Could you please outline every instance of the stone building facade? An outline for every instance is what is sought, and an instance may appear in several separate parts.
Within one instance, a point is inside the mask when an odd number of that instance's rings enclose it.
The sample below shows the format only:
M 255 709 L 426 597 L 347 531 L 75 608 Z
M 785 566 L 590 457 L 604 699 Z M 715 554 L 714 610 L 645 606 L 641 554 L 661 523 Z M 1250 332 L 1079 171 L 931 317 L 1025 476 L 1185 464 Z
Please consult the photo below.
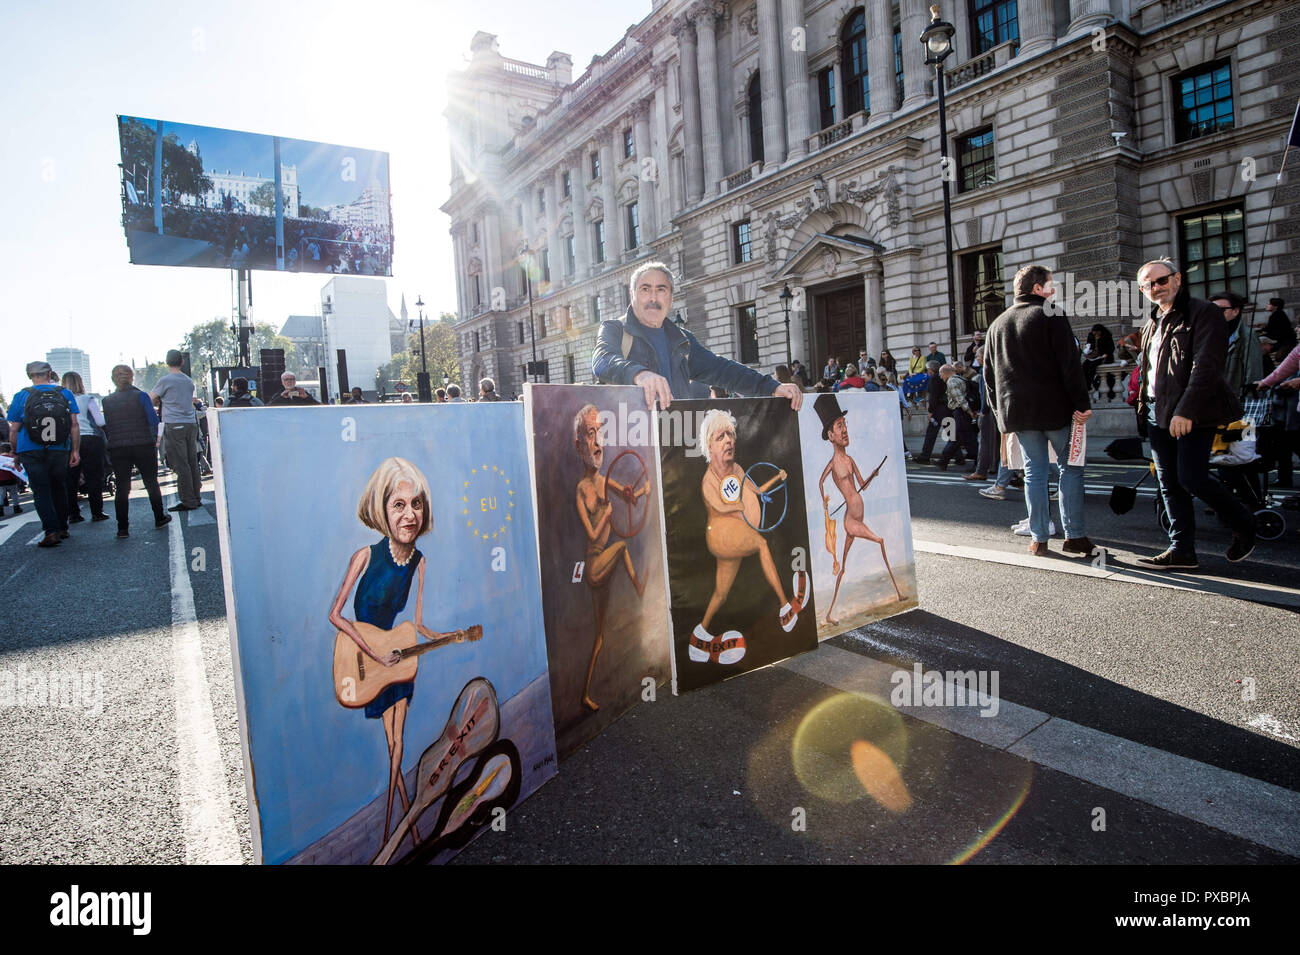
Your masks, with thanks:
M 629 275 L 639 262 L 662 258 L 677 271 L 676 316 L 714 351 L 767 371 L 791 354 L 811 367 L 888 347 L 897 358 L 931 339 L 950 350 L 941 181 L 950 179 L 959 349 L 1009 302 L 1010 279 L 1019 266 L 1036 261 L 1056 269 L 1061 299 L 1080 330 L 1099 322 L 1122 330 L 1141 314 L 1133 278 L 1142 261 L 1167 254 L 1181 262 L 1196 295 L 1229 287 L 1259 300 L 1300 293 L 1300 187 L 1289 176 L 1273 189 L 1300 87 L 1300 7 L 1280 0 L 967 0 L 942 4 L 940 15 L 955 25 L 954 53 L 944 62 L 949 161 L 941 161 L 935 76 L 918 38 L 931 18 L 922 0 L 654 0 L 652 12 L 574 80 L 569 56 L 556 52 L 542 66 L 505 58 L 489 33 L 474 36 L 469 67 L 451 76 L 448 120 L 453 176 L 445 211 L 452 219 L 463 378 L 495 377 L 502 393 L 519 393 L 534 347 L 552 382 L 591 381 L 590 357 L 599 321 L 625 312 Z

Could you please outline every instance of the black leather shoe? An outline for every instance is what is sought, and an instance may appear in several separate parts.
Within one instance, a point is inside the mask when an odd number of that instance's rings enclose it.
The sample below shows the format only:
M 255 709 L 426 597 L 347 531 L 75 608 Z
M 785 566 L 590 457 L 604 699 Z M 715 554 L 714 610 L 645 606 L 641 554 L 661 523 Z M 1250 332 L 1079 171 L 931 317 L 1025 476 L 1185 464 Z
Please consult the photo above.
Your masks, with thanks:
M 129 536 L 128 530 L 125 528 L 119 528 L 115 536 L 119 539 L 128 538 Z
M 92 516 L 91 520 L 94 522 L 100 522 L 109 520 L 109 515 L 101 513 Z
M 1253 551 L 1256 545 L 1256 531 L 1253 525 L 1249 530 L 1235 534 L 1225 555 L 1228 561 L 1235 563 L 1246 559 Z
M 1200 568 L 1195 554 L 1182 554 L 1170 549 L 1153 557 L 1138 557 L 1138 563 L 1160 569 L 1179 570 L 1192 570 Z
M 85 522 L 85 518 L 81 514 L 77 514 L 69 517 L 68 520 L 69 524 Z
M 164 527 L 172 521 L 172 517 L 169 515 L 164 515 L 164 517 L 155 521 L 155 527 L 158 528 Z

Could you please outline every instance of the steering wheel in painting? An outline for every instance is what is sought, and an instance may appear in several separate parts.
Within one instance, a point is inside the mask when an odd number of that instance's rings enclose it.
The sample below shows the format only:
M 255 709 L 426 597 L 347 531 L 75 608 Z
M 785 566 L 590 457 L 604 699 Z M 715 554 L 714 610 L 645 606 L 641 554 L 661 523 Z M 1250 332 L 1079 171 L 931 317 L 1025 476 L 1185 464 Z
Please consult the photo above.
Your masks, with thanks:
M 786 486 L 788 480 L 782 480 L 766 491 L 759 491 L 760 517 L 758 526 L 749 525 L 761 533 L 770 533 L 779 527 L 785 518 L 788 509 L 789 495 Z M 741 492 L 742 498 L 746 488 L 751 482 L 756 489 L 761 487 L 761 483 L 755 476 L 755 472 L 761 468 L 771 469 L 773 477 L 783 469 L 771 462 L 757 462 L 745 471 L 745 480 L 742 484 Z M 780 514 L 769 524 L 769 514 L 774 513 L 776 509 L 774 498 L 780 493 Z M 741 514 L 747 524 L 750 523 L 742 508 Z
M 633 523 L 637 509 L 635 498 L 631 501 L 622 495 L 608 495 L 608 487 L 607 494 L 611 501 L 610 528 L 619 536 L 626 539 L 636 536 L 644 527 L 650 510 L 650 493 L 644 495 L 639 518 Z M 621 460 L 629 456 L 639 465 L 639 471 L 635 473 L 630 481 L 614 478 L 618 483 L 633 493 L 645 482 L 649 480 L 648 470 L 645 462 L 635 450 L 627 449 L 615 456 L 606 472 L 606 482 L 612 477 Z M 627 508 L 627 522 L 624 529 L 620 529 L 615 522 L 615 511 L 612 507 L 612 501 L 615 496 L 622 498 Z M 630 470 L 630 464 L 623 469 Z

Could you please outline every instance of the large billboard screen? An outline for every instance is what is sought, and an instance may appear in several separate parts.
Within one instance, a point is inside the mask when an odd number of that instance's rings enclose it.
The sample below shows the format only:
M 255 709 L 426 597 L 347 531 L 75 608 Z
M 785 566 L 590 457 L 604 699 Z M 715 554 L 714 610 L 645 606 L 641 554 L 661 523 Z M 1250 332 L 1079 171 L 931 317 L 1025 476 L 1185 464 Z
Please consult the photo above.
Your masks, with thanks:
M 118 116 L 121 151 L 123 220 L 132 264 L 390 276 L 393 244 L 389 195 L 389 156 L 383 152 L 130 116 Z

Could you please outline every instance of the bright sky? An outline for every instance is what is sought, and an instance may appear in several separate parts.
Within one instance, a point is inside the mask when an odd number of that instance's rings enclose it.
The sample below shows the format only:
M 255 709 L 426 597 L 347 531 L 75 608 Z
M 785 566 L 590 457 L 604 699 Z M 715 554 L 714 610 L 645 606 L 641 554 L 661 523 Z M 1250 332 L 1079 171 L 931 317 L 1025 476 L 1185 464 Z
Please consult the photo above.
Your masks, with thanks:
M 117 113 L 389 151 L 395 240 L 394 278 L 387 280 L 389 304 L 397 314 L 403 292 L 409 305 L 421 294 L 431 314 L 457 309 L 448 218 L 438 210 L 449 194 L 445 77 L 468 61 L 470 39 L 478 29 L 497 34 L 503 56 L 543 64 L 552 49 L 570 53 L 577 77 L 594 55 L 604 53 L 649 12 L 651 0 L 534 0 L 299 2 L 152 0 L 128 5 L 47 1 L 8 5 L 0 45 L 2 87 L 0 168 L 5 226 L 0 236 L 7 291 L 0 299 L 0 391 L 8 398 L 27 383 L 23 366 L 55 347 L 76 346 L 90 353 L 94 388 L 107 391 L 113 364 L 159 360 L 195 323 L 232 314 L 231 274 L 228 270 L 131 266 L 121 225 Z M 279 327 L 289 314 L 312 314 L 327 276 L 253 273 L 254 322 Z

